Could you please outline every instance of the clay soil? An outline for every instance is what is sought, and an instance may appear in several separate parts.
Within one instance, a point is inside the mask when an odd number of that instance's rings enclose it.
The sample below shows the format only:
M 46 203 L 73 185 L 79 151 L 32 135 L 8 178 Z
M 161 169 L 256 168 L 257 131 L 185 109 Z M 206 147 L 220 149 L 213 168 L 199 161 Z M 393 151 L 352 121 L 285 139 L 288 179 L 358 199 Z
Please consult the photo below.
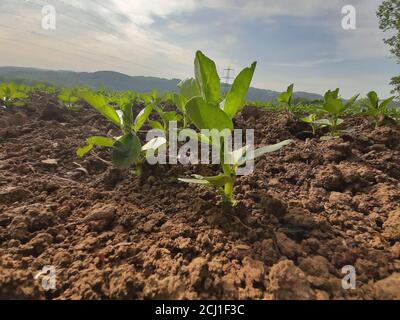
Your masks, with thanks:
M 142 179 L 111 167 L 109 151 L 100 149 L 80 160 L 74 152 L 91 135 L 113 134 L 116 129 L 90 108 L 69 112 L 58 109 L 55 97 L 35 94 L 26 108 L 0 110 L 0 299 L 368 299 L 400 299 L 400 127 L 391 125 L 373 129 L 366 118 L 346 118 L 346 125 L 355 129 L 352 134 L 328 142 L 304 135 L 305 126 L 283 114 L 271 113 L 248 106 L 234 119 L 237 128 L 254 128 L 258 145 L 275 143 L 285 139 L 295 139 L 296 143 L 258 160 L 253 175 L 239 178 L 235 189 L 239 205 L 234 209 L 225 209 L 214 190 L 178 182 L 176 178 L 196 173 L 205 174 L 215 172 L 215 168 L 204 166 L 145 166 Z M 56 267 L 56 289 L 45 292 L 36 276 L 46 264 Z M 357 278 L 355 290 L 342 289 L 342 266 L 354 266 Z

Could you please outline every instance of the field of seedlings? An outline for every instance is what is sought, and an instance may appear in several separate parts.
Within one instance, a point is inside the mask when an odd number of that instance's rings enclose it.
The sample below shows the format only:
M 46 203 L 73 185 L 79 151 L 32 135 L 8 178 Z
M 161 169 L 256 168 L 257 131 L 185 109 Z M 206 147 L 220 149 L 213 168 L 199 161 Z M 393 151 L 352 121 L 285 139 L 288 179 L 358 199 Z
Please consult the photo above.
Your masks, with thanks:
M 223 94 L 215 63 L 198 50 L 195 58 L 194 77 L 180 82 L 178 94 L 139 93 L 134 91 L 117 92 L 84 88 L 59 88 L 42 85 L 27 86 L 10 83 L 0 84 L 0 299 L 319 299 L 400 299 L 400 108 L 393 106 L 393 98 L 383 100 L 372 90 L 365 98 L 357 95 L 348 100 L 342 99 L 339 89 L 327 91 L 322 101 L 298 102 L 293 98 L 294 84 L 273 103 L 250 102 L 245 99 L 256 68 L 256 62 L 239 72 L 228 93 Z M 172 148 L 170 122 L 177 124 L 178 133 L 186 130 L 204 145 L 216 147 L 221 160 L 218 164 L 182 163 L 151 164 L 146 160 L 149 153 L 156 155 Z M 205 129 L 231 133 L 238 129 L 254 129 L 254 149 L 246 146 L 226 152 L 224 138 L 217 141 L 202 133 Z M 46 266 L 57 276 L 57 286 L 46 291 L 43 281 L 47 271 Z M 238 171 L 249 161 L 254 161 L 254 172 L 241 176 Z M 164 135 L 147 140 L 146 133 L 152 129 Z M 169 152 L 166 160 L 174 160 Z

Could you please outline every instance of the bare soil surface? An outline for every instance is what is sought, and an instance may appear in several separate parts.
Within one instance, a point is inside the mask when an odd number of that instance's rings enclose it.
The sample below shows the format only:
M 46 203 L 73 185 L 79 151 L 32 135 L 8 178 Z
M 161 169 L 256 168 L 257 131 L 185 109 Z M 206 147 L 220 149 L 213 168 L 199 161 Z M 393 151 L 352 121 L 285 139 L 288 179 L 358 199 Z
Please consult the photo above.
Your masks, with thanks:
M 109 166 L 109 151 L 100 149 L 80 160 L 74 152 L 89 136 L 112 134 L 115 128 L 87 106 L 79 111 L 67 112 L 57 108 L 57 100 L 52 96 L 34 95 L 27 107 L 0 111 L 0 299 L 325 299 L 400 299 L 400 126 L 386 126 L 373 130 L 367 120 L 359 117 L 346 119 L 346 124 L 355 130 L 351 135 L 330 141 L 308 138 L 304 131 L 306 126 L 282 114 L 271 113 L 252 107 L 246 107 L 235 119 L 237 128 L 254 128 L 258 145 L 275 143 L 285 139 L 295 139 L 296 143 L 260 159 L 252 175 L 239 178 L 235 189 L 239 205 L 234 209 L 223 208 L 219 197 L 212 189 L 180 183 L 176 179 L 195 173 L 208 174 L 216 169 L 208 166 L 164 166 L 146 167 L 142 179 Z M 41 279 L 35 277 L 45 264 L 56 267 L 56 290 L 45 292 L 41 286 Z M 353 265 L 357 276 L 356 290 L 342 289 L 342 266 Z

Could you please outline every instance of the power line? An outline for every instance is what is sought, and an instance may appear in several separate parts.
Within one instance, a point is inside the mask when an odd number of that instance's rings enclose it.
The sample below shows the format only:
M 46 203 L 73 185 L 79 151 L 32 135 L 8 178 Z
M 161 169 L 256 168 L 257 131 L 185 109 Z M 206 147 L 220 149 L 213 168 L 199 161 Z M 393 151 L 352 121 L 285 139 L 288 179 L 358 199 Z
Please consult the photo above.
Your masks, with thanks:
M 229 85 L 229 81 L 235 78 L 233 77 L 231 77 L 231 72 L 234 72 L 235 70 L 229 67 L 225 69 L 224 70 L 225 73 L 226 71 L 226 75 L 223 77 L 221 78 L 225 80 L 225 83 Z
M 223 89 L 224 87 L 223 92 L 224 94 L 228 92 L 230 84 L 230 80 L 233 80 L 234 78 L 235 77 L 231 76 L 231 72 L 232 74 L 235 70 L 230 67 L 229 67 L 225 69 L 224 68 L 225 76 L 221 78 L 224 80 Z

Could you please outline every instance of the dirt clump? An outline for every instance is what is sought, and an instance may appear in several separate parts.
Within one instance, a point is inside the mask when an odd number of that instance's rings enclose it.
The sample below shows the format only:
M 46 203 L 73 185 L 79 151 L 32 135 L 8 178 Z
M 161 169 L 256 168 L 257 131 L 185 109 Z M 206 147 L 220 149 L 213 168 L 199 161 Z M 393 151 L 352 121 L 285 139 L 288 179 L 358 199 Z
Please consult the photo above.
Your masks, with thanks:
M 111 159 L 109 150 L 98 148 L 84 158 L 76 157 L 76 151 L 90 135 L 116 136 L 115 127 L 86 105 L 79 111 L 60 111 L 54 96 L 36 94 L 25 108 L 0 110 L 0 299 L 322 299 L 399 299 L 400 241 L 400 127 L 393 125 L 373 129 L 365 118 L 355 117 L 346 118 L 346 124 L 354 130 L 349 136 L 322 142 L 319 137 L 303 136 L 308 126 L 282 113 L 274 113 L 253 107 L 245 107 L 234 119 L 236 128 L 255 129 L 255 143 L 259 146 L 294 138 L 295 143 L 258 159 L 253 174 L 237 178 L 235 189 L 237 208 L 228 210 L 221 203 L 221 198 L 213 189 L 181 183 L 176 179 L 195 173 L 205 175 L 217 173 L 214 166 L 180 166 L 166 165 L 144 166 L 142 180 L 136 177 L 128 170 L 118 170 L 110 166 Z M 46 292 L 35 277 L 44 266 L 55 266 L 57 278 L 56 289 Z M 355 266 L 358 284 L 355 290 L 342 289 L 342 268 L 347 265 Z

